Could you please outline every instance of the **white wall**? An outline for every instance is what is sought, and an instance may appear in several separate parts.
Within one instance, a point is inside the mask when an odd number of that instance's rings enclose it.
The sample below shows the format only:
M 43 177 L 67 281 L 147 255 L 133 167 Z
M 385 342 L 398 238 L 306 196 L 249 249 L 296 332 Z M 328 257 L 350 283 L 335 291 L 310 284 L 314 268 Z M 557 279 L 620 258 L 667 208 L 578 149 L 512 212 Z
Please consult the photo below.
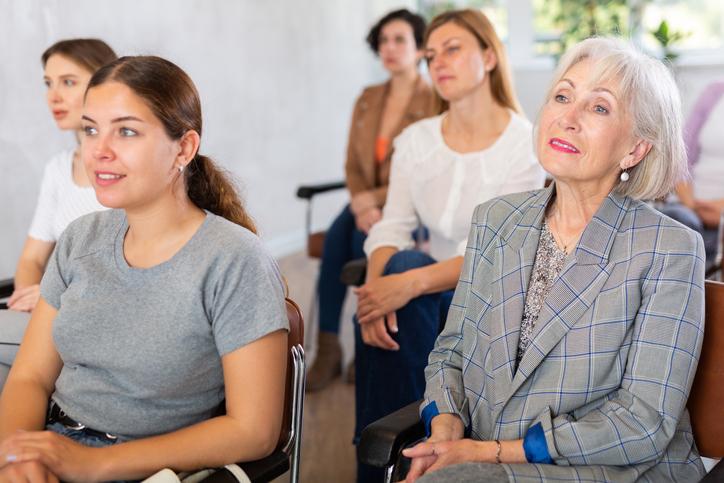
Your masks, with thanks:
M 121 2 L 81 0 L 0 0 L 0 203 L 0 278 L 12 275 L 33 212 L 43 166 L 52 154 L 75 143 L 71 134 L 58 132 L 45 104 L 40 56 L 44 49 L 59 39 L 90 36 L 104 39 L 120 54 L 157 54 L 176 62 L 192 76 L 201 94 L 205 125 L 201 152 L 215 158 L 241 181 L 248 205 L 272 251 L 278 255 L 302 246 L 304 205 L 294 197 L 297 184 L 342 178 L 348 124 L 354 99 L 364 85 L 380 80 L 383 74 L 363 41 L 368 28 L 377 17 L 402 3 L 388 0 L 308 0 L 301 2 L 290 0 L 125 0 Z M 315 212 L 317 225 L 324 227 L 345 199 L 341 193 L 322 203 Z

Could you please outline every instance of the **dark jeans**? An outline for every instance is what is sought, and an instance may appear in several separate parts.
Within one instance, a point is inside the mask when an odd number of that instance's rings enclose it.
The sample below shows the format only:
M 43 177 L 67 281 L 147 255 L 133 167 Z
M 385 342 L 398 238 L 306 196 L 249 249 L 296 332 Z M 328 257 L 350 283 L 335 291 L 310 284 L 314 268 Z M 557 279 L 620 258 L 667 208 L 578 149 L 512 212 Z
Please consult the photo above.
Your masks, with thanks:
M 334 221 L 326 233 L 318 283 L 319 305 L 319 325 L 320 331 L 335 333 L 339 332 L 339 322 L 348 287 L 340 282 L 340 276 L 343 266 L 349 261 L 360 258 L 364 258 L 363 245 L 366 235 L 356 228 L 354 216 L 347 205 Z
M 424 370 L 427 365 L 428 357 L 437 336 L 443 327 L 454 291 L 425 295 L 414 299 L 396 312 L 399 332 L 390 336 L 400 345 L 399 351 L 390 351 L 363 344 L 359 327 L 355 317 L 356 413 L 355 445 L 359 440 L 362 429 L 371 423 L 423 397 L 425 386 Z M 433 258 L 421 252 L 413 251 L 401 251 L 392 256 L 385 267 L 384 274 L 400 273 L 437 262 Z M 358 463 L 358 482 L 382 482 L 382 470 Z

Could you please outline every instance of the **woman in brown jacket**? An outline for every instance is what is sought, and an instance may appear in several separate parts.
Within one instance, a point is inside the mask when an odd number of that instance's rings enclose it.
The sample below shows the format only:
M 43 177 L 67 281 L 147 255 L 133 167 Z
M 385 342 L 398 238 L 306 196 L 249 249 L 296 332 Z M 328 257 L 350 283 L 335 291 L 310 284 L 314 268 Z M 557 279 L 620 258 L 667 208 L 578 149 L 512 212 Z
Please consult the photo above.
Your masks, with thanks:
M 342 354 L 338 338 L 339 320 L 347 289 L 339 280 L 342 266 L 352 259 L 364 257 L 362 246 L 369 230 L 381 217 L 381 211 L 386 199 L 390 168 L 392 140 L 408 125 L 436 113 L 435 102 L 431 89 L 419 74 L 418 65 L 422 57 L 422 44 L 425 27 L 424 18 L 403 9 L 388 13 L 372 27 L 367 38 L 370 48 L 381 60 L 390 77 L 385 83 L 366 88 L 357 100 L 351 122 L 346 164 L 346 181 L 351 200 L 332 224 L 326 234 L 318 285 L 320 312 L 320 327 L 317 357 L 308 375 L 307 387 L 310 391 L 325 388 L 341 371 Z

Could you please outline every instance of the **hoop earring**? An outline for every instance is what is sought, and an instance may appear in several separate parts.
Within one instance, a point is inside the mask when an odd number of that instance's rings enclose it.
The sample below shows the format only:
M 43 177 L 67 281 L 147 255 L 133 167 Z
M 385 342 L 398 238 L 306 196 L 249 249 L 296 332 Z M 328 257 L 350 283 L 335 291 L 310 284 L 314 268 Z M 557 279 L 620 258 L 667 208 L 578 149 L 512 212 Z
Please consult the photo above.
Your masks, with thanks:
M 627 170 L 625 170 L 621 172 L 620 177 L 621 182 L 625 182 L 629 180 L 630 176 Z

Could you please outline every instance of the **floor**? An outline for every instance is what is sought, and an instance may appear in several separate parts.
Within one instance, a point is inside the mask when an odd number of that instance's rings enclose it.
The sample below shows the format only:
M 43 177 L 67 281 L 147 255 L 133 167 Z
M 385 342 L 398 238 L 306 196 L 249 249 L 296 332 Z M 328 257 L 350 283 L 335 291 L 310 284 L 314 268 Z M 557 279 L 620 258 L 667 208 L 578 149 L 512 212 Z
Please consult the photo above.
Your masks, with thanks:
M 356 466 L 355 459 L 355 449 L 351 442 L 354 425 L 354 386 L 346 383 L 338 378 L 330 387 L 318 392 L 306 394 L 304 411 L 300 482 L 354 482 Z M 280 270 L 287 280 L 290 297 L 299 304 L 305 317 L 305 349 L 308 365 L 312 364 L 316 351 L 315 343 L 317 330 L 313 307 L 311 303 L 318 269 L 318 262 L 308 258 L 303 251 L 283 258 L 279 260 Z M 341 324 L 341 339 L 345 360 L 345 367 L 352 357 L 353 341 L 351 318 L 354 311 L 354 296 L 348 296 Z M 288 474 L 277 479 L 274 483 L 284 483 L 289 481 Z

